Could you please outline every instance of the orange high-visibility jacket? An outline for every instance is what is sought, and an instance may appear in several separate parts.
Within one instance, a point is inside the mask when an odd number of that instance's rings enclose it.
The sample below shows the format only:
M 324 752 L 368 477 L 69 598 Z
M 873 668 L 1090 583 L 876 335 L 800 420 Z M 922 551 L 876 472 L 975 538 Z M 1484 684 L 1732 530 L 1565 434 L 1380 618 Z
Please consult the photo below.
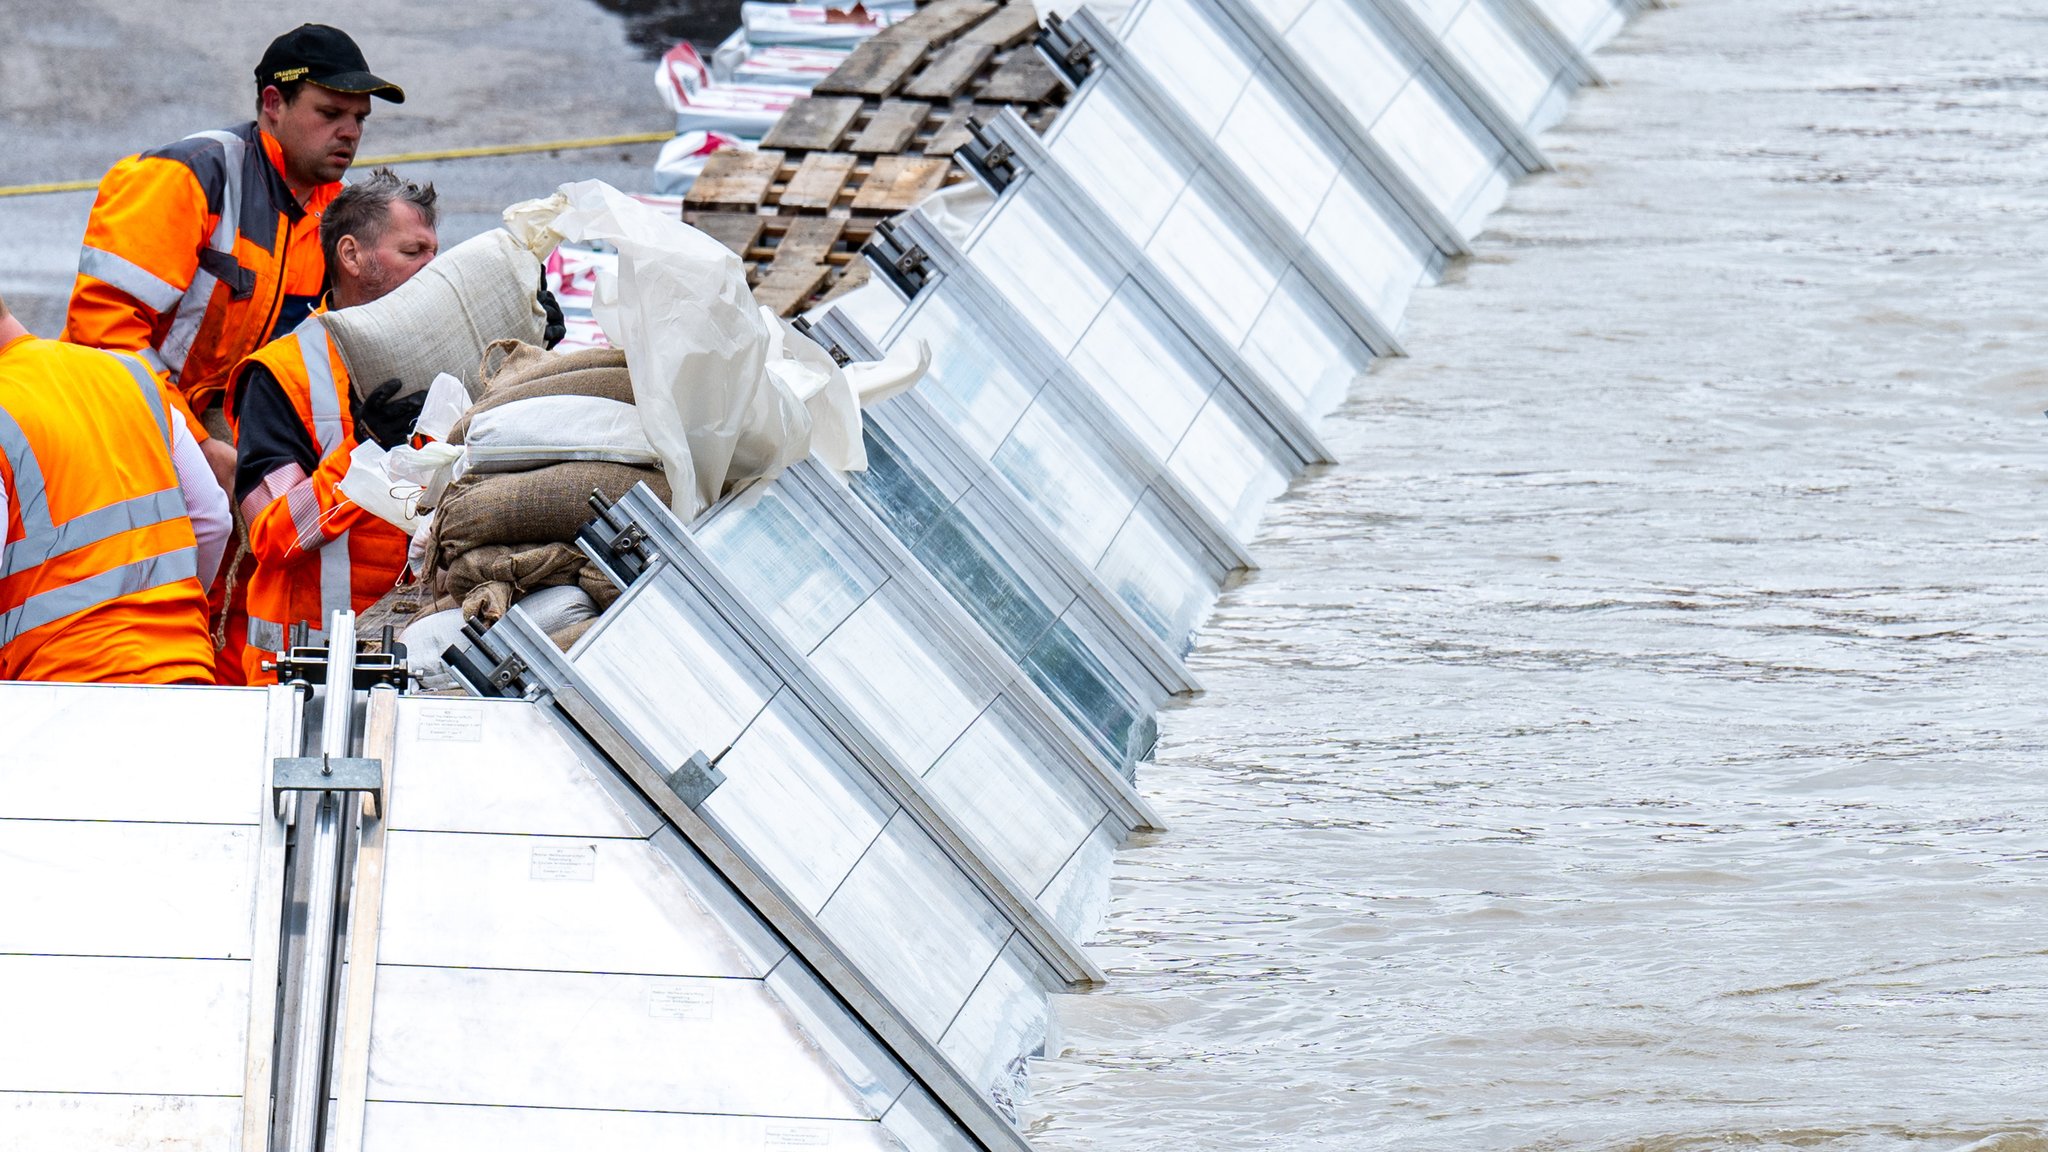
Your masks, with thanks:
M 318 236 L 320 214 L 341 190 L 340 182 L 318 188 L 301 207 L 283 180 L 281 147 L 253 121 L 235 129 L 204 132 L 118 162 L 103 179 L 89 221 L 62 339 L 94 347 L 135 352 L 172 383 L 188 419 L 221 396 L 233 368 L 270 338 L 287 297 L 317 298 L 326 274 Z M 207 438 L 194 420 L 195 437 Z
M 0 348 L 0 479 L 8 499 L 3 546 L 0 550 L 0 678 L 81 682 L 212 683 L 213 650 L 207 631 L 205 592 L 196 578 L 197 545 L 173 460 L 174 410 L 167 389 L 139 359 L 24 336 Z
M 334 610 L 363 611 L 392 590 L 405 568 L 410 540 L 405 533 L 351 501 L 338 490 L 356 445 L 348 371 L 328 336 L 322 314 L 314 314 L 290 334 L 265 346 L 236 371 L 237 381 L 248 364 L 261 364 L 282 386 L 320 463 L 310 477 L 296 463 L 272 471 L 241 503 L 254 568 L 248 587 L 248 661 L 252 683 L 259 683 L 260 661 L 282 648 L 293 624 L 305 622 L 316 642 Z

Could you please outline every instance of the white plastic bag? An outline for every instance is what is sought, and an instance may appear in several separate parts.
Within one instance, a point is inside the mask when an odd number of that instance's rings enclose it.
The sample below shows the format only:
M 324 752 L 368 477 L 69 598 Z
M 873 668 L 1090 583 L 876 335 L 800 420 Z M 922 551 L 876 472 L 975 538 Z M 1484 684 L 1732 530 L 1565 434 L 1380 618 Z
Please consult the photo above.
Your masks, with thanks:
M 436 441 L 445 440 L 454 425 L 474 402 L 469 391 L 455 376 L 443 373 L 436 376 L 429 386 L 420 416 L 415 424 L 415 432 Z
M 870 408 L 914 386 L 928 371 L 933 356 L 929 343 L 921 338 L 914 341 L 901 343 L 884 360 L 852 363 L 845 367 L 844 372 L 863 409 Z
M 765 369 L 770 330 L 761 320 L 738 257 L 711 237 L 630 198 L 598 180 L 564 185 L 567 208 L 551 225 L 565 240 L 610 242 L 618 251 L 617 273 L 599 276 L 592 311 L 610 341 L 625 351 L 637 405 L 650 443 L 661 454 L 673 492 L 672 510 L 687 522 L 719 498 L 727 483 L 777 471 L 807 453 L 811 415 L 798 400 L 772 381 Z
M 974 229 L 995 203 L 995 195 L 978 182 L 969 180 L 931 193 L 918 203 L 915 210 L 932 222 L 955 246 L 965 249 Z
M 417 507 L 425 490 L 422 485 L 395 480 L 389 473 L 387 452 L 374 441 L 363 441 L 350 453 L 350 465 L 338 487 L 342 494 L 372 514 L 410 535 L 417 531 L 419 521 Z
M 450 484 L 461 477 L 466 468 L 467 454 L 463 447 L 435 440 L 419 448 L 403 445 L 390 451 L 385 458 L 385 471 L 394 483 L 417 485 L 423 491 L 414 499 L 415 507 L 430 509 L 437 505 L 442 494 Z
M 810 453 L 836 472 L 865 471 L 867 464 L 861 430 L 860 403 L 847 376 L 828 353 L 764 307 L 759 311 L 771 337 L 766 367 L 771 376 L 801 402 L 812 419 L 809 440 Z

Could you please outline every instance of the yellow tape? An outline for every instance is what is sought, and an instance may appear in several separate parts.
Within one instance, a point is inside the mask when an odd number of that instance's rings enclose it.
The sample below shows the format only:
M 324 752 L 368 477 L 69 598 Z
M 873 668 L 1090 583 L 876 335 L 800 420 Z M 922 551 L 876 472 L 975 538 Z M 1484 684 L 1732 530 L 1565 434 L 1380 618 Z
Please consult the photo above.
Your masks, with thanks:
M 673 137 L 674 132 L 659 132 L 523 144 L 488 146 L 397 154 L 357 159 L 354 167 L 362 168 L 393 164 L 416 163 L 590 149 L 665 142 Z M 95 190 L 98 185 L 97 179 L 63 182 L 0 186 L 0 198 Z

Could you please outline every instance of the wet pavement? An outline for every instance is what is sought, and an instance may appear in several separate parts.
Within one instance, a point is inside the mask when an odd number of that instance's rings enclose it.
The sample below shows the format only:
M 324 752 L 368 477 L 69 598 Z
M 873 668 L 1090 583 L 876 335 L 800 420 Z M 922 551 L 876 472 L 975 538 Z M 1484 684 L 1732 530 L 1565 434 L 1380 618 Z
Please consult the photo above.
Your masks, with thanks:
M 365 156 L 663 131 L 673 124 L 655 89 L 645 49 L 629 38 L 626 22 L 587 0 L 363 0 L 339 15 L 330 4 L 220 0 L 204 4 L 146 5 L 124 0 L 84 0 L 55 6 L 33 0 L 0 1 L 0 186 L 96 178 L 123 155 L 253 117 L 253 64 L 272 37 L 306 20 L 336 23 L 359 41 L 373 70 L 407 88 L 405 105 L 375 104 L 361 153 Z M 404 175 L 433 180 L 442 195 L 442 239 L 452 244 L 496 225 L 501 208 L 577 179 L 600 178 L 628 191 L 647 190 L 658 144 L 625 148 L 401 166 Z M 57 334 L 92 193 L 0 198 L 0 292 L 37 332 Z

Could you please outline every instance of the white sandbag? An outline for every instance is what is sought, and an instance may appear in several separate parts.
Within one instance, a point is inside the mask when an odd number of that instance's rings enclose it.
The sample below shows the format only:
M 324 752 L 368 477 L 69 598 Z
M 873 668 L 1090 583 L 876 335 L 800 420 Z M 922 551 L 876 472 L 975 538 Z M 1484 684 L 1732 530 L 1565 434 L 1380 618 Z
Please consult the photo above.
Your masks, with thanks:
M 517 607 L 528 615 L 543 633 L 551 635 L 578 623 L 595 618 L 600 613 L 596 603 L 589 594 L 575 583 L 536 590 L 517 601 Z
M 539 345 L 546 320 L 537 300 L 542 258 L 507 231 L 496 228 L 443 252 L 405 283 L 377 301 L 325 314 L 326 326 L 349 373 L 353 394 L 358 401 L 389 379 L 401 380 L 400 396 L 427 389 L 438 374 L 452 374 L 474 393 L 483 350 L 495 340 L 515 338 Z
M 633 405 L 602 397 L 557 394 L 522 400 L 478 412 L 463 435 L 470 468 L 481 472 L 517 470 L 573 460 L 595 460 L 649 467 L 661 464 Z
M 399 640 L 406 648 L 406 662 L 422 690 L 443 691 L 460 688 L 461 684 L 445 662 L 445 652 L 460 641 L 464 619 L 461 608 L 454 608 L 418 617 L 400 633 Z

